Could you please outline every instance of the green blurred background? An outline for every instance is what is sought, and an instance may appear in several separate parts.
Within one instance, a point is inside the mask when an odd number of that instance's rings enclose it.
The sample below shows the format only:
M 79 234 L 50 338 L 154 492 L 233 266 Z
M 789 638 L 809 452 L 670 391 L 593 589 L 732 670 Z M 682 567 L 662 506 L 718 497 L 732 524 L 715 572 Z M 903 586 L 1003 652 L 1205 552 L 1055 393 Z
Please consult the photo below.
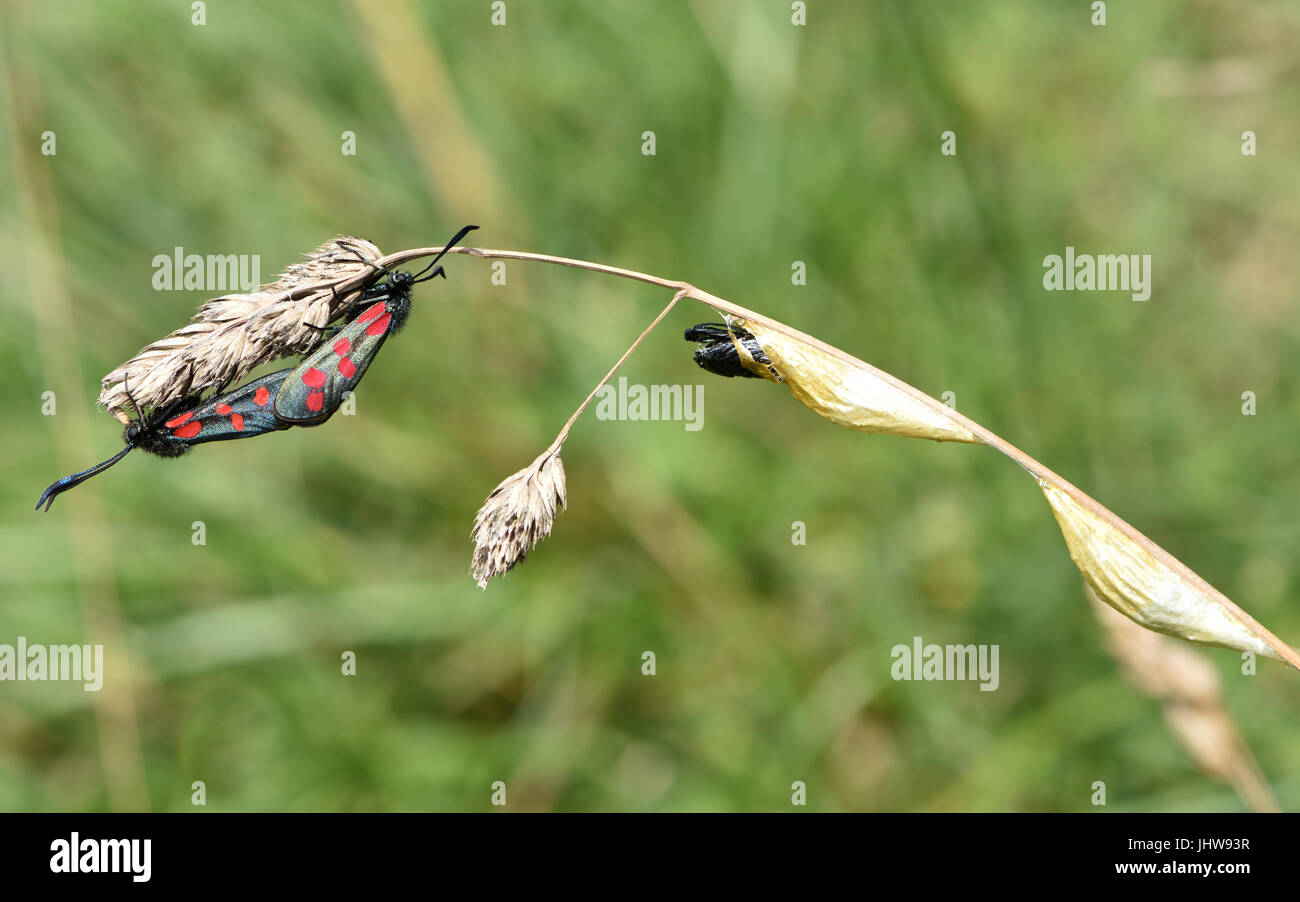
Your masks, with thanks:
M 335 233 L 365 235 L 387 252 L 439 243 L 464 222 L 479 223 L 475 244 L 584 257 L 683 280 L 797 326 L 956 404 L 1114 509 L 1293 644 L 1300 640 L 1297 284 L 1300 8 L 1290 1 L 1111 4 L 1107 26 L 1092 27 L 1087 3 L 815 3 L 797 28 L 788 2 L 507 3 L 507 25 L 493 27 L 489 2 L 208 2 L 204 27 L 183 2 L 3 2 L 1 280 L 4 448 L 0 641 L 105 643 L 110 669 L 98 695 L 74 683 L 0 684 L 0 810 L 191 809 L 191 783 L 206 783 L 208 810 L 488 810 L 492 781 L 506 780 L 510 810 L 790 810 L 791 783 L 806 782 L 809 810 L 1089 810 L 1093 781 L 1106 782 L 1109 810 L 1242 809 L 1234 791 L 1207 777 L 1110 657 L 1047 504 L 1023 470 L 988 449 L 855 434 L 826 423 L 773 384 L 712 378 L 694 366 L 680 330 L 717 316 L 697 304 L 677 309 L 623 369 L 630 382 L 705 384 L 704 427 L 582 418 L 565 448 L 570 507 L 525 565 L 481 592 L 467 575 L 471 518 L 490 488 L 540 453 L 591 386 L 669 297 L 650 286 L 538 265 L 510 264 L 502 287 L 483 260 L 452 258 L 447 281 L 418 288 L 410 323 L 370 369 L 354 416 L 253 441 L 204 446 L 179 462 L 135 454 L 39 516 L 30 509 L 43 486 L 120 448 L 120 427 L 93 406 L 100 375 L 187 319 L 208 293 L 151 290 L 155 254 L 260 254 L 264 280 Z M 1209 650 L 1229 704 L 1283 808 L 1300 808 L 1300 675 L 1272 661 L 1243 678 L 1236 652 Z M 999 644 L 1002 686 L 891 681 L 889 648 L 919 635 L 927 642 Z M 1152 254 L 1154 294 L 1044 292 L 1041 260 L 1069 244 L 1084 252 Z M 342 651 L 357 652 L 358 675 L 340 675 Z M 938 153 L 946 129 L 957 132 L 958 156 Z M 793 260 L 807 262 L 807 286 L 790 284 Z M 1246 129 L 1258 133 L 1259 156 L 1240 153 Z M 43 131 L 57 133 L 57 156 L 40 155 Z M 1258 415 L 1242 416 L 1242 392 L 1256 392 Z M 791 544 L 792 522 L 807 524 L 807 546 Z M 57 416 L 40 414 L 45 391 L 57 393 Z M 657 155 L 641 155 L 644 130 L 656 132 Z M 640 673 L 645 650 L 657 654 L 657 676 Z M 342 132 L 356 133 L 357 155 L 340 153 Z M 191 544 L 192 522 L 206 523 L 206 546 Z

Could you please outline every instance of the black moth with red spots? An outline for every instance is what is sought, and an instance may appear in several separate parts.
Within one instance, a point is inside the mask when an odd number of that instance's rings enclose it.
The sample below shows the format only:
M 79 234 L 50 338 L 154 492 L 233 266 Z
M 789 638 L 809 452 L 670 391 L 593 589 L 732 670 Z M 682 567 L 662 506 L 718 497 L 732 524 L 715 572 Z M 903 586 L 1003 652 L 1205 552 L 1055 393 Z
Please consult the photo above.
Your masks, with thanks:
M 305 357 L 300 365 L 278 391 L 274 401 L 274 415 L 289 425 L 318 425 L 330 417 L 342 402 L 344 392 L 353 390 L 388 337 L 404 325 L 411 308 L 410 290 L 416 278 L 405 272 L 396 272 L 383 283 L 363 293 L 362 302 L 373 300 L 372 304 L 362 309 L 345 325 Z
M 86 470 L 63 477 L 46 488 L 35 508 L 48 510 L 57 496 L 116 464 L 130 451 L 137 448 L 162 457 L 178 457 L 197 444 L 250 437 L 295 426 L 313 426 L 325 422 L 341 405 L 344 393 L 355 388 L 389 335 L 401 329 L 410 313 L 412 285 L 446 273 L 438 263 L 446 249 L 417 275 L 378 269 L 387 279 L 362 291 L 341 326 L 331 331 L 297 366 L 272 373 L 204 402 L 192 396 L 147 416 L 140 410 L 124 432 L 125 448 L 109 459 Z M 475 226 L 464 227 L 445 247 L 453 247 Z

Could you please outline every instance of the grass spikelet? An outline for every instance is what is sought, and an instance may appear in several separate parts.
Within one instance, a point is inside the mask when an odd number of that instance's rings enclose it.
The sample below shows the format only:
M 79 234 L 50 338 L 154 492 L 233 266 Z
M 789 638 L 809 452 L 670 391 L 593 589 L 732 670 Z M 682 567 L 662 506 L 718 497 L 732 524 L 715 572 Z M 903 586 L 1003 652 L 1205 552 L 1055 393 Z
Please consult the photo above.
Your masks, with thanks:
M 160 409 L 183 397 L 229 386 L 259 365 L 280 358 L 304 353 L 319 341 L 319 331 L 345 307 L 358 287 L 376 271 L 364 261 L 377 261 L 382 254 L 376 246 L 362 239 L 342 235 L 325 243 L 300 261 L 290 265 L 274 282 L 253 293 L 227 295 L 204 302 L 190 323 L 143 348 L 138 354 L 102 377 L 99 404 L 124 424 L 135 411 L 132 400 L 146 408 Z
M 567 506 L 566 478 L 559 447 L 551 446 L 528 466 L 502 481 L 489 495 L 477 513 L 471 536 L 476 545 L 470 571 L 480 588 L 485 588 L 492 577 L 506 573 L 525 559 L 528 552 L 550 534 L 558 510 Z
M 600 390 L 685 294 L 680 291 L 624 352 L 573 413 L 550 446 L 527 467 L 504 480 L 489 495 L 477 514 L 471 535 L 475 548 L 470 571 L 480 588 L 486 589 L 489 579 L 510 570 L 524 559 L 528 551 L 549 534 L 557 512 L 555 502 L 567 507 L 565 475 L 560 453 L 572 427 Z
M 292 290 L 306 284 L 332 281 L 369 270 L 361 261 L 375 262 L 382 258 L 382 253 L 376 245 L 364 239 L 353 236 L 339 236 L 331 239 L 289 266 L 275 281 L 265 288 L 269 291 Z

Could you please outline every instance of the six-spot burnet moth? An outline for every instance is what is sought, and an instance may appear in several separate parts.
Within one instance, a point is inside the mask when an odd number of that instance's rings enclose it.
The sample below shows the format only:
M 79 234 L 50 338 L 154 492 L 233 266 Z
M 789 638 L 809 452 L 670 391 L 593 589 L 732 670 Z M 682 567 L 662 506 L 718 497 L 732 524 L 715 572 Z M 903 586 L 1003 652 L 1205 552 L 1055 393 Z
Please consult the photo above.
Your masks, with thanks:
M 345 324 L 329 331 L 297 366 L 268 374 L 234 390 L 204 401 L 190 395 L 163 410 L 148 414 L 137 408 L 137 417 L 125 428 L 125 448 L 109 459 L 83 471 L 63 477 L 45 489 L 35 508 L 48 510 L 57 496 L 116 464 L 135 447 L 162 457 L 178 457 L 197 444 L 251 437 L 296 426 L 315 426 L 327 421 L 342 403 L 344 392 L 355 388 L 389 335 L 401 329 L 410 313 L 412 285 L 445 274 L 439 262 L 446 249 L 418 274 L 376 268 L 376 275 L 387 277 L 382 282 L 363 290 L 345 315 Z M 462 228 L 444 248 L 455 246 L 476 225 Z
M 388 337 L 404 325 L 411 308 L 410 292 L 414 284 L 445 274 L 439 262 L 446 250 L 416 275 L 401 271 L 388 273 L 385 281 L 363 291 L 351 307 L 350 319 L 340 328 L 334 330 L 312 351 L 307 354 L 276 396 L 274 410 L 276 416 L 289 425 L 316 425 L 328 419 L 341 403 L 343 393 L 355 387 Z M 445 247 L 452 247 L 477 226 L 470 225 L 461 229 Z

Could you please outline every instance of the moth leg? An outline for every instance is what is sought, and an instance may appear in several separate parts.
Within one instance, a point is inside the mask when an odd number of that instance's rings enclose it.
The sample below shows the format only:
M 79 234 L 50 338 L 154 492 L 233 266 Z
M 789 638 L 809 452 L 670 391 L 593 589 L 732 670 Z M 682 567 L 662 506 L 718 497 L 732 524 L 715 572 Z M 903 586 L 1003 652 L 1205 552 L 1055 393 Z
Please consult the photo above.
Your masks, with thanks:
M 145 421 L 145 415 L 139 403 L 131 392 L 129 386 L 128 375 L 123 373 L 123 388 L 124 392 L 134 408 L 138 419 L 142 425 Z

